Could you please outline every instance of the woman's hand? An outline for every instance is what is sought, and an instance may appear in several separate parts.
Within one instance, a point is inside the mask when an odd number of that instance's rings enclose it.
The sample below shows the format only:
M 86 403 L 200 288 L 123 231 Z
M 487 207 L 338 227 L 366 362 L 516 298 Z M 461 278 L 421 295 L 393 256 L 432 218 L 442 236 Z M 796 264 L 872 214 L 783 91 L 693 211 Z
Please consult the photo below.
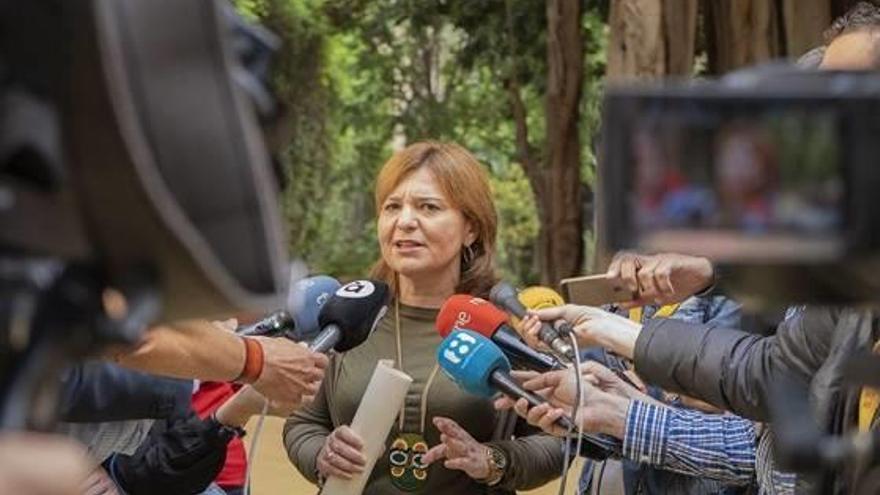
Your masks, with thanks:
M 571 324 L 579 344 L 583 347 L 602 346 L 631 359 L 633 354 L 636 340 L 641 329 L 641 325 L 621 316 L 594 307 L 570 305 L 543 309 L 532 312 L 524 318 L 521 326 L 525 340 L 531 347 L 542 348 L 538 336 L 540 329 L 540 321 L 547 321 L 552 322 L 562 319 Z
M 363 445 L 362 439 L 347 426 L 340 426 L 329 435 L 325 441 L 324 445 L 318 455 L 317 468 L 321 475 L 325 477 L 333 476 L 350 480 L 353 475 L 363 472 L 366 461 L 362 453 Z
M 434 417 L 433 423 L 441 433 L 441 443 L 431 448 L 424 456 L 424 463 L 429 465 L 436 461 L 445 458 L 444 467 L 462 471 L 474 480 L 484 480 L 490 475 L 488 448 L 477 441 L 454 421 L 443 417 Z

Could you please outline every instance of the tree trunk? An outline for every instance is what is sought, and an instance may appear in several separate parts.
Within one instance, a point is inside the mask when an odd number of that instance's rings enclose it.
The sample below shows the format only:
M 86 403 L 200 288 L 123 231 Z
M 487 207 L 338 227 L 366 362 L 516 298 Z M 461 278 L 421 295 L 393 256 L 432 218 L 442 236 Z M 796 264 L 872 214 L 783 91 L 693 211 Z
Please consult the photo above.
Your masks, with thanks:
M 618 80 L 653 78 L 666 75 L 666 50 L 663 25 L 663 4 L 661 0 L 616 0 L 612 2 L 609 22 L 610 34 L 606 75 L 609 80 Z
M 768 0 L 708 0 L 706 11 L 706 24 L 708 44 L 709 66 L 711 72 L 715 74 L 723 74 L 732 70 L 764 61 L 784 55 L 784 48 L 780 40 L 780 17 L 774 1 Z
M 697 29 L 698 0 L 664 0 L 663 10 L 664 14 L 664 28 L 666 47 L 666 73 L 672 75 L 691 75 L 693 71 Z
M 831 6 L 829 0 L 783 0 L 783 14 L 786 45 L 786 53 L 793 58 L 799 57 L 808 51 L 823 44 L 822 33 L 831 25 Z
M 610 32 L 607 75 L 616 80 L 653 78 L 669 75 L 689 75 L 693 69 L 699 0 L 618 0 L 612 3 L 609 22 Z
M 583 259 L 583 224 L 581 198 L 580 162 L 581 152 L 578 125 L 583 73 L 583 44 L 581 30 L 581 0 L 547 0 L 547 48 L 548 74 L 545 101 L 546 143 L 544 158 L 546 184 L 545 193 L 539 197 L 542 222 L 540 235 L 542 256 L 542 284 L 556 284 L 560 279 L 581 273 Z

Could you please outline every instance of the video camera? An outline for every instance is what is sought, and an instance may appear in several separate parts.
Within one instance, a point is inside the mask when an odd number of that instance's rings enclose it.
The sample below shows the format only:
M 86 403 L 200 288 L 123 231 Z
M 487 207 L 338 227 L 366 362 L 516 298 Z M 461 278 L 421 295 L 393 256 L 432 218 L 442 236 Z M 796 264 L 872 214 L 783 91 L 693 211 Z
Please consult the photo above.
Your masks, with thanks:
M 880 211 L 875 202 L 880 186 L 880 118 L 880 77 L 868 73 L 814 72 L 772 66 L 739 72 L 715 82 L 696 82 L 610 88 L 606 95 L 601 176 L 603 237 L 612 250 L 635 249 L 653 252 L 669 251 L 710 257 L 721 269 L 725 283 L 743 302 L 755 306 L 783 306 L 795 303 L 878 303 L 880 281 L 872 268 L 880 267 Z
M 134 343 L 149 324 L 186 318 L 226 316 L 241 311 L 261 312 L 280 305 L 287 281 L 287 258 L 279 208 L 277 171 L 265 137 L 276 128 L 281 111 L 268 85 L 268 62 L 278 43 L 271 34 L 238 18 L 228 1 L 216 0 L 45 0 L 37 2 L 0 1 L 0 292 L 0 423 L 4 426 L 45 426 L 52 419 L 33 415 L 52 410 L 50 387 L 61 366 L 108 343 Z
M 602 157 L 600 221 L 605 242 L 610 250 L 631 249 L 650 252 L 672 252 L 709 257 L 721 271 L 721 285 L 739 300 L 756 308 L 804 303 L 878 306 L 880 297 L 880 209 L 877 205 L 880 179 L 880 76 L 866 72 L 808 72 L 788 67 L 772 66 L 746 70 L 713 82 L 699 81 L 610 88 L 606 95 Z M 774 409 L 777 461 L 790 470 L 825 475 L 846 464 L 861 463 L 875 467 L 880 454 L 880 432 L 838 437 L 821 433 L 811 415 L 804 385 L 781 381 L 768 401 Z M 853 356 L 843 373 L 852 386 L 878 382 L 880 362 L 875 356 Z

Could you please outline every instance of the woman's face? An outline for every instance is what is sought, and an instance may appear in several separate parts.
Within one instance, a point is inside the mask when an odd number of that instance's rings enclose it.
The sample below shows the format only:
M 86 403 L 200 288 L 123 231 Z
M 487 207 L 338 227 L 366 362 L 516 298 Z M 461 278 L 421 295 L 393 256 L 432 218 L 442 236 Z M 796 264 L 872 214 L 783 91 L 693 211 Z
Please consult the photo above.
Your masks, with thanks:
M 378 235 L 382 257 L 392 270 L 404 276 L 438 276 L 451 272 L 457 275 L 460 269 L 460 252 L 464 245 L 470 245 L 475 237 L 471 227 L 460 210 L 452 206 L 444 196 L 433 174 L 423 166 L 409 175 L 395 188 L 380 207 L 378 223 Z

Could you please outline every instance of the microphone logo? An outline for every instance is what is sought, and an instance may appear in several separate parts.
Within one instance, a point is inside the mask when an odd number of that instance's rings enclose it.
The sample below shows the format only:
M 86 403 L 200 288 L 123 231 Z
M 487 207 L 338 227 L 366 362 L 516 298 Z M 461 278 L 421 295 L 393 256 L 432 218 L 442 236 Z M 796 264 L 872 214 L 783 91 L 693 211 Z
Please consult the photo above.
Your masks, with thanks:
M 442 354 L 443 358 L 455 365 L 461 364 L 464 359 L 478 343 L 474 337 L 463 332 L 458 332 L 450 341 Z
M 470 313 L 465 311 L 459 312 L 457 317 L 455 326 L 461 328 L 466 327 L 471 322 L 472 318 Z
M 370 280 L 356 280 L 343 286 L 337 290 L 336 295 L 341 297 L 353 299 L 361 299 L 369 296 L 375 292 L 375 286 Z
M 316 300 L 316 303 L 319 307 L 324 305 L 327 301 L 329 299 L 330 295 L 329 293 L 324 292 L 319 295 Z

